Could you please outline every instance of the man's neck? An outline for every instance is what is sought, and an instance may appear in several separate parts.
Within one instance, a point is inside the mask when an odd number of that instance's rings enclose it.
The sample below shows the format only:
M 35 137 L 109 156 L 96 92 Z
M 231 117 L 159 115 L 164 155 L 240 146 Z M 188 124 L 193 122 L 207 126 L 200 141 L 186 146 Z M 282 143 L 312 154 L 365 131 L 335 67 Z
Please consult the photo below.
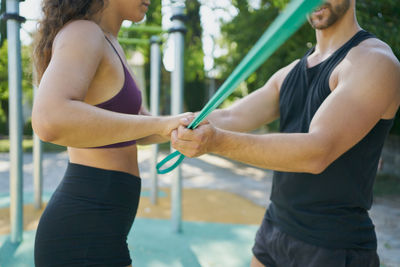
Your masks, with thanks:
M 330 55 L 339 48 L 345 43 L 361 29 L 356 20 L 354 12 L 349 11 L 349 12 L 334 24 L 326 29 L 320 30 L 316 30 L 316 37 L 317 41 L 316 48 L 316 52 L 320 54 L 321 58 L 325 55 Z

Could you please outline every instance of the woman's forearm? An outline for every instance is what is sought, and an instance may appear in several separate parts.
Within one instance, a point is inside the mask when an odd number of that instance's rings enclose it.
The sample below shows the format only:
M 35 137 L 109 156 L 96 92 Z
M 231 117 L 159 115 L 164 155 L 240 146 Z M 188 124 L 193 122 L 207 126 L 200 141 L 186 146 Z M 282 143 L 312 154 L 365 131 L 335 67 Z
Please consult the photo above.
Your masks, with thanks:
M 155 134 L 164 135 L 169 129 L 167 126 L 168 122 L 168 118 L 122 114 L 101 109 L 79 101 L 68 100 L 61 103 L 44 104 L 38 103 L 34 108 L 32 116 L 32 125 L 35 131 L 42 140 L 65 146 L 78 147 L 93 147 L 143 138 Z
M 137 140 L 137 144 L 141 145 L 145 145 L 158 144 L 167 142 L 171 139 L 169 137 L 158 135 L 151 135 L 146 137 L 138 139 Z

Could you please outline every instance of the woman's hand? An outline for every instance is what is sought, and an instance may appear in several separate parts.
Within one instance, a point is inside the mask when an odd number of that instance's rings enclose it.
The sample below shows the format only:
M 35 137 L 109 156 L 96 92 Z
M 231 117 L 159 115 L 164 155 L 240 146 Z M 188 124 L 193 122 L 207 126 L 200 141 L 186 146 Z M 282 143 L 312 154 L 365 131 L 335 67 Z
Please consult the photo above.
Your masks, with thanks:
M 141 145 L 146 145 L 164 143 L 170 141 L 171 137 L 171 132 L 179 127 L 180 123 L 180 120 L 187 118 L 189 120 L 193 119 L 193 114 L 191 113 L 185 113 L 180 115 L 172 116 L 168 116 L 156 117 L 158 122 L 157 121 L 157 126 L 153 128 L 158 128 L 162 129 L 149 136 L 147 136 L 143 138 L 137 139 L 137 143 Z
M 182 118 L 180 127 L 173 131 L 171 137 L 172 146 L 184 155 L 191 158 L 200 156 L 200 155 L 212 152 L 214 146 L 217 133 L 217 129 L 205 119 L 195 130 L 187 129 L 187 127 L 191 122 L 194 118 Z
M 194 118 L 194 114 L 190 112 L 187 112 L 187 113 L 171 116 L 162 117 L 162 122 L 164 125 L 163 129 L 160 135 L 166 138 L 170 139 L 172 131 L 177 129 L 182 123 L 184 121 L 192 121 Z

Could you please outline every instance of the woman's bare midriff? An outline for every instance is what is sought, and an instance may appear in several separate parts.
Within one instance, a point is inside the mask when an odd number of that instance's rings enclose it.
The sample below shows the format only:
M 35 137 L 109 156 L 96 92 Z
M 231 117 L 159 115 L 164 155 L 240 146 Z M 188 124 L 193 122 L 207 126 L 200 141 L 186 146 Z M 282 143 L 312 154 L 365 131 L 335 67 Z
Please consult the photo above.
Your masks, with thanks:
M 117 148 L 96 148 L 90 149 L 84 148 L 74 148 L 68 147 L 69 160 L 72 163 L 104 169 L 110 170 L 114 170 L 124 172 L 140 177 L 137 159 L 137 149 L 136 145 L 132 145 L 127 147 Z

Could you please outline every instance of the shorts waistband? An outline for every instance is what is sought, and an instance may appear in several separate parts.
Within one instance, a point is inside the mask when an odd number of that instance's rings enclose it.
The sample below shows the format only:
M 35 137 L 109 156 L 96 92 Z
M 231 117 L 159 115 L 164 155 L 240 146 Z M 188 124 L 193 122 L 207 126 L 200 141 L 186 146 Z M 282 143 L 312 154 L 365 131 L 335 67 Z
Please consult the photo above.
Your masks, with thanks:
M 72 163 L 69 162 L 63 179 L 57 189 L 60 192 L 69 194 L 73 196 L 107 204 L 114 204 L 124 206 L 130 206 L 132 201 L 136 201 L 140 194 L 141 188 L 141 179 L 138 177 L 125 172 L 103 169 Z

